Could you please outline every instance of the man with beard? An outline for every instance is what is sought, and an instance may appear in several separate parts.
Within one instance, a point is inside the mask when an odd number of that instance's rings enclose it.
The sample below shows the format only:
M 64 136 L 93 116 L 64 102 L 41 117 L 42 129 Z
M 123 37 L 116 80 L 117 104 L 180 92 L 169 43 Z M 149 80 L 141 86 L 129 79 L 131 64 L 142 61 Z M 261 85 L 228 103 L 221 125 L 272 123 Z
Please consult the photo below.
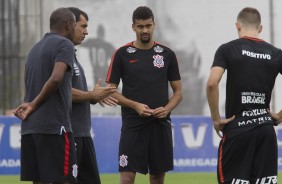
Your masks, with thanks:
M 173 169 L 173 159 L 172 136 L 170 114 L 173 109 L 179 104 L 182 99 L 182 84 L 177 61 L 175 53 L 167 47 L 156 42 L 152 39 L 155 26 L 153 11 L 145 6 L 140 6 L 133 12 L 132 21 L 133 21 L 132 28 L 136 35 L 136 40 L 121 47 L 114 53 L 108 73 L 106 83 L 117 88 L 121 78 L 123 84 L 122 93 L 116 92 L 111 96 L 116 98 L 122 109 L 122 122 L 121 135 L 119 147 L 119 170 L 121 174 L 120 184 L 133 184 L 135 179 L 136 172 L 147 174 L 149 171 L 151 184 L 160 184 L 164 183 L 165 172 Z M 168 92 L 169 88 L 168 84 L 169 82 L 173 93 L 170 98 Z

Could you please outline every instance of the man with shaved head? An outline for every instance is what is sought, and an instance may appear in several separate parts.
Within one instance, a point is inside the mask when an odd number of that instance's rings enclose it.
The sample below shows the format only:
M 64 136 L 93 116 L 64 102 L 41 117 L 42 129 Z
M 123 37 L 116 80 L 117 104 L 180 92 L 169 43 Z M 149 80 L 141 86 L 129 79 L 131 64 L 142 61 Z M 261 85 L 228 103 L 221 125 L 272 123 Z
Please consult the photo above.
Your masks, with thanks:
M 282 51 L 258 37 L 262 30 L 261 17 L 258 9 L 247 7 L 240 11 L 237 18 L 236 26 L 239 36 L 239 38 L 220 46 L 216 52 L 215 55 L 207 85 L 207 95 L 214 128 L 218 135 L 222 138 L 219 146 L 218 155 L 218 165 L 217 169 L 218 183 L 223 184 L 256 184 L 260 183 L 277 184 L 277 171 L 278 155 L 276 134 L 273 125 L 277 125 L 276 121 L 281 122 L 282 116 L 282 111 L 279 113 L 273 113 L 269 112 L 272 90 L 274 86 L 277 75 L 282 73 Z M 225 118 L 221 118 L 219 110 L 219 84 L 225 70 L 227 71 L 226 99 Z
M 27 57 L 25 67 L 25 95 L 24 102 L 15 110 L 14 114 L 22 120 L 21 129 L 21 181 L 33 181 L 34 184 L 55 183 L 67 184 L 76 182 L 77 170 L 75 149 L 72 132 L 70 117 L 72 100 L 71 95 L 74 49 L 72 41 L 74 36 L 76 21 L 72 12 L 66 8 L 60 8 L 51 13 L 50 19 L 50 32 L 45 34 L 43 38 L 32 47 Z

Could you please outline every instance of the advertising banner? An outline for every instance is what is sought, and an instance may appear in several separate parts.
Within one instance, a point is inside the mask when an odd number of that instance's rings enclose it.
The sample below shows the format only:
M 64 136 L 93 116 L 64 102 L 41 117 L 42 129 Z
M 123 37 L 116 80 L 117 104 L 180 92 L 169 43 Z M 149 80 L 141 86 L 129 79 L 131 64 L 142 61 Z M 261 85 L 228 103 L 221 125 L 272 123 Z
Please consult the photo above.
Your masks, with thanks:
M 200 116 L 172 116 L 173 136 L 174 158 L 174 172 L 215 172 L 217 163 L 217 151 L 220 138 L 218 137 L 213 129 L 210 117 Z M 121 128 L 121 118 L 117 116 L 105 116 L 101 117 L 92 117 L 92 132 L 96 153 L 100 173 L 118 173 L 118 147 Z M 20 174 L 20 120 L 14 117 L 10 117 L 0 116 L 0 175 L 13 174 Z M 281 172 L 282 168 L 282 125 L 275 127 L 276 131 L 279 151 L 278 165 Z

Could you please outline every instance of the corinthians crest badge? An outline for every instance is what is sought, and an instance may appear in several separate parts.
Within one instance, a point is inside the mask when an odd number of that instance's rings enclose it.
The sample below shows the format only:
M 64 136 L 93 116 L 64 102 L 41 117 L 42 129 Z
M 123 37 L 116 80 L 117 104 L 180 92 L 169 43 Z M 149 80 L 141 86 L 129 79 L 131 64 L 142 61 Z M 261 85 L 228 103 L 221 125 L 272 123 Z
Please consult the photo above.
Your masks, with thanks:
M 164 63 L 163 59 L 164 57 L 160 55 L 155 55 L 153 56 L 154 60 L 153 62 L 154 66 L 159 68 L 164 67 Z
M 123 167 L 127 166 L 128 162 L 127 160 L 128 156 L 124 155 L 121 155 L 120 157 L 119 164 L 122 168 Z

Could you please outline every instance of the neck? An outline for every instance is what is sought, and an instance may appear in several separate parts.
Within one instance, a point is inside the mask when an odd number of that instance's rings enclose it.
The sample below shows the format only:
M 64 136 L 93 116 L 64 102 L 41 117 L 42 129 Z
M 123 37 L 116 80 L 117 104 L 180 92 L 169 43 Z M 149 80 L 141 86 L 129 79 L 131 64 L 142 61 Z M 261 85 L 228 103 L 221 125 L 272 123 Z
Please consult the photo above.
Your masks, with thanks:
M 259 34 L 258 31 L 254 30 L 256 31 L 252 30 L 247 30 L 249 31 L 241 31 L 239 32 L 239 36 L 240 38 L 245 37 L 259 38 Z
M 154 41 L 150 41 L 149 43 L 143 43 L 137 40 L 133 42 L 133 45 L 137 48 L 147 50 L 145 49 L 149 49 L 153 47 L 154 43 Z
M 59 35 L 64 37 L 68 37 L 68 34 L 64 31 L 57 29 L 52 29 L 51 28 L 50 33 L 55 33 Z

